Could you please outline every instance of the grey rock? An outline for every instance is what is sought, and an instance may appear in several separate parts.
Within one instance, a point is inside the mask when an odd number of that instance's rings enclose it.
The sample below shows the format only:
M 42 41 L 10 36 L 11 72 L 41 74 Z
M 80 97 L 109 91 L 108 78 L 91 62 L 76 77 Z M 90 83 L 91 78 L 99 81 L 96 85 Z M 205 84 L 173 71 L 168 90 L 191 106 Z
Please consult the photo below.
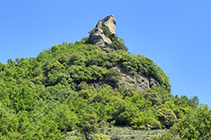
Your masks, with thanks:
M 151 77 L 149 80 L 150 89 L 153 85 L 154 86 L 159 87 L 160 85 L 155 79 Z
M 90 43 L 94 45 L 101 46 L 107 46 L 113 42 L 106 36 L 105 35 L 103 32 L 103 30 L 99 28 L 96 28 L 95 31 L 95 33 L 90 35 Z
M 152 78 L 149 78 L 142 74 L 139 74 L 139 76 L 135 76 L 131 73 L 133 72 L 127 72 L 127 73 L 122 69 L 124 68 L 119 67 L 115 67 L 122 75 L 122 81 L 119 82 L 119 85 L 124 86 L 126 87 L 124 88 L 136 88 L 137 93 L 141 92 L 142 91 L 146 90 L 152 87 L 152 86 L 156 86 L 157 87 L 161 85 L 155 80 L 155 79 L 151 77 Z
M 104 51 L 107 53 L 113 52 L 116 50 L 109 48 L 108 49 L 109 44 L 111 44 L 115 36 L 115 31 L 116 21 L 113 17 L 113 15 L 109 15 L 111 16 L 108 16 L 98 22 L 95 29 L 93 29 L 94 31 L 93 30 L 89 37 L 88 43 L 98 46 Z M 101 27 L 103 26 L 107 27 L 111 32 L 113 34 L 108 37 L 105 35 L 103 31 L 100 27 Z
M 136 90 L 138 93 L 145 90 L 149 89 L 149 80 L 143 77 L 137 76 L 139 77 L 136 77 L 130 74 L 126 74 L 122 73 L 122 81 L 120 83 L 121 86 L 125 86 L 127 88 L 136 88 Z M 118 70 L 121 71 L 123 70 Z
M 104 35 L 103 30 L 98 27 L 98 28 L 95 29 L 95 33 L 91 34 L 90 37 L 90 41 L 89 41 L 91 44 L 99 46 L 101 49 L 107 53 L 113 52 L 116 50 L 107 47 L 108 45 L 112 43 L 112 42 L 109 37 L 105 36 L 105 33 Z
M 139 93 L 148 89 L 152 87 L 152 86 L 156 86 L 157 87 L 161 85 L 153 78 L 152 77 L 150 78 L 147 77 L 142 74 L 138 75 L 140 76 L 135 76 L 130 73 L 126 73 L 121 67 L 117 66 L 118 67 L 114 67 L 121 73 L 122 77 L 122 79 L 123 80 L 119 81 L 118 85 L 123 86 L 126 88 L 136 88 L 137 93 Z M 95 83 L 89 84 L 89 86 L 96 87 L 102 86 L 103 84 L 107 84 L 113 87 L 113 86 L 115 86 L 110 83 L 98 82 L 99 83 Z
M 114 52 L 115 50 L 110 48 L 104 47 L 99 46 L 101 49 L 107 53 Z
M 96 26 L 96 27 L 100 27 L 104 26 L 108 28 L 112 34 L 115 34 L 116 21 L 113 16 L 114 15 L 109 15 L 111 16 L 108 16 L 103 19 L 99 21 L 98 22 Z

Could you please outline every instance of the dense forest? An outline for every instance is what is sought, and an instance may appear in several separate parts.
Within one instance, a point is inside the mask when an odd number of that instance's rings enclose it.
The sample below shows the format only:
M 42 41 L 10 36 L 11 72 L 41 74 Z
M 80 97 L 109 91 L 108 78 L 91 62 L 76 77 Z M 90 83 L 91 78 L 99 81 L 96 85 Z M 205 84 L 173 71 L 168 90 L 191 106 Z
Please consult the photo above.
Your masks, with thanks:
M 112 139 L 122 139 L 115 137 L 110 137 L 106 135 L 99 134 L 97 130 L 105 123 L 110 127 L 114 126 L 123 127 L 130 127 L 135 130 L 138 129 L 148 129 L 157 130 L 164 129 L 169 131 L 153 139 L 157 140 L 178 139 L 185 139 L 190 140 L 197 139 L 206 140 L 211 139 L 211 110 L 207 105 L 199 104 L 199 99 L 195 96 L 190 99 L 185 96 L 178 97 L 171 94 L 171 86 L 169 82 L 169 77 L 151 59 L 141 55 L 134 55 L 129 53 L 122 40 L 115 36 L 115 41 L 109 46 L 116 50 L 111 53 L 106 53 L 97 46 L 86 43 L 89 38 L 84 38 L 80 41 L 73 43 L 65 43 L 52 46 L 50 49 L 44 50 L 34 58 L 18 58 L 14 60 L 9 59 L 7 64 L 0 64 L 0 139 L 10 140 L 13 139 L 61 139 L 70 138 L 70 132 L 77 131 L 74 135 L 79 139 L 107 140 Z M 148 77 L 152 77 L 159 82 L 160 86 L 154 86 L 145 91 L 138 92 L 133 88 L 126 88 L 118 83 L 122 80 L 121 74 L 116 67 L 121 67 L 125 72 L 138 77 L 141 73 Z

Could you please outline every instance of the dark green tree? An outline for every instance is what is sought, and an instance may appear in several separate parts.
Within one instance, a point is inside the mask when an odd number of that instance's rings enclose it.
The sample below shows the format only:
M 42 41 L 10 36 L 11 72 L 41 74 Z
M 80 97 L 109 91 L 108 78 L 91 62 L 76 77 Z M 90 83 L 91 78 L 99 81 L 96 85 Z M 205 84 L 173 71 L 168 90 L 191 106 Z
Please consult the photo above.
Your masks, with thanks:
M 157 112 L 158 119 L 164 127 L 169 129 L 174 124 L 176 119 L 177 119 L 175 114 L 170 109 L 162 108 L 163 109 L 159 109 Z

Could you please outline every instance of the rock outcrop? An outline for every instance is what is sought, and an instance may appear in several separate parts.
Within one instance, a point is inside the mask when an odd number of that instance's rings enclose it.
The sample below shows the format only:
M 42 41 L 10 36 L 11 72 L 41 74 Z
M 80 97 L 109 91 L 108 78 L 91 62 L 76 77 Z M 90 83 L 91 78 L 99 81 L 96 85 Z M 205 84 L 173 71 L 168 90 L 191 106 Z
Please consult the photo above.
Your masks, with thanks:
M 143 77 L 136 77 L 132 75 L 122 74 L 122 81 L 120 81 L 119 85 L 124 86 L 126 88 L 136 88 L 136 91 L 139 92 L 146 90 L 150 88 L 149 86 L 149 82 L 148 79 L 147 79 Z
M 97 27 L 93 29 L 90 34 L 88 43 L 99 46 L 102 50 L 108 53 L 111 52 L 116 51 L 113 49 L 108 47 L 112 42 L 115 36 L 115 31 L 116 21 L 113 16 L 114 15 L 110 15 L 99 21 L 98 22 L 96 26 Z M 124 72 L 122 68 L 118 67 L 114 67 L 118 69 L 122 76 L 122 80 L 120 82 L 119 80 L 119 85 L 123 86 L 126 88 L 136 88 L 137 93 L 148 89 L 152 87 L 152 86 L 156 86 L 157 87 L 161 85 L 153 78 L 151 77 L 146 77 L 146 76 L 141 74 L 137 76 L 134 76 L 132 73 L 128 72 Z M 102 86 L 104 84 L 108 84 L 112 86 L 112 84 L 111 83 L 99 82 L 97 83 L 93 83 L 88 85 L 94 87 L 98 86 Z M 107 32 L 107 34 L 105 34 L 105 29 L 102 28 L 105 27 L 110 31 L 109 36 Z
M 154 78 L 150 77 L 152 78 L 149 78 L 149 83 L 150 87 L 154 86 L 159 87 L 160 86 L 159 82 L 157 82 Z
M 102 46 L 107 46 L 113 42 L 106 36 L 105 35 L 103 32 L 103 30 L 98 27 L 95 29 L 95 33 L 91 35 L 91 40 L 90 41 L 93 45 Z
M 95 45 L 99 46 L 102 50 L 108 53 L 111 52 L 115 51 L 114 49 L 108 48 L 108 45 L 111 44 L 115 35 L 115 31 L 116 21 L 113 16 L 114 15 L 110 15 L 99 21 L 98 22 L 95 29 L 93 29 L 93 31 L 90 35 L 89 39 L 89 43 Z M 108 30 L 112 33 L 110 36 L 106 36 L 101 28 L 101 27 L 105 27 L 109 29 Z
M 145 76 L 141 74 L 137 76 L 133 76 L 135 75 L 129 73 L 125 73 L 122 69 L 123 68 L 117 67 L 116 67 L 118 70 L 122 75 L 122 81 L 119 82 L 119 85 L 123 86 L 127 88 L 136 88 L 137 93 L 141 92 L 142 91 L 146 90 L 152 87 L 152 86 L 156 86 L 157 87 L 161 85 L 153 78 L 151 76 L 150 78 Z
M 96 28 L 94 33 L 90 35 L 90 42 L 88 43 L 92 43 L 91 44 L 99 46 L 102 50 L 108 53 L 109 52 L 111 52 L 116 51 L 110 48 L 107 48 L 108 45 L 112 43 L 111 39 L 104 34 L 102 29 L 98 27 Z
M 96 26 L 97 27 L 95 28 L 100 27 L 104 26 L 108 28 L 112 34 L 115 34 L 116 20 L 114 19 L 113 15 L 109 15 L 111 16 L 108 16 L 103 19 L 99 21 L 98 22 Z

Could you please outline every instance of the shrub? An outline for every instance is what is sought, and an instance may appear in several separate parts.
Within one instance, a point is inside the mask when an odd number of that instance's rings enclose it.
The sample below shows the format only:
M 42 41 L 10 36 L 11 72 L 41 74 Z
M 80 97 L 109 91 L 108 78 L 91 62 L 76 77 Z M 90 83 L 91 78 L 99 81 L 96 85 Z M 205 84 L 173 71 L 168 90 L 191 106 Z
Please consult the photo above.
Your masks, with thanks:
M 91 139 L 94 140 L 110 140 L 110 138 L 106 135 L 99 134 L 95 134 L 93 138 Z
M 162 108 L 163 109 L 159 109 L 157 112 L 157 113 L 159 120 L 163 126 L 166 126 L 164 127 L 169 129 L 172 125 L 173 127 L 173 123 L 174 125 L 176 118 L 177 120 L 176 116 L 170 109 Z
M 96 121 L 98 121 L 97 116 L 96 114 L 85 114 L 87 113 L 83 114 L 83 116 L 80 123 L 79 124 L 80 130 L 82 134 L 83 132 L 84 136 L 85 134 L 86 140 L 88 140 L 89 134 L 90 134 L 97 131 L 98 126 L 98 122 Z

